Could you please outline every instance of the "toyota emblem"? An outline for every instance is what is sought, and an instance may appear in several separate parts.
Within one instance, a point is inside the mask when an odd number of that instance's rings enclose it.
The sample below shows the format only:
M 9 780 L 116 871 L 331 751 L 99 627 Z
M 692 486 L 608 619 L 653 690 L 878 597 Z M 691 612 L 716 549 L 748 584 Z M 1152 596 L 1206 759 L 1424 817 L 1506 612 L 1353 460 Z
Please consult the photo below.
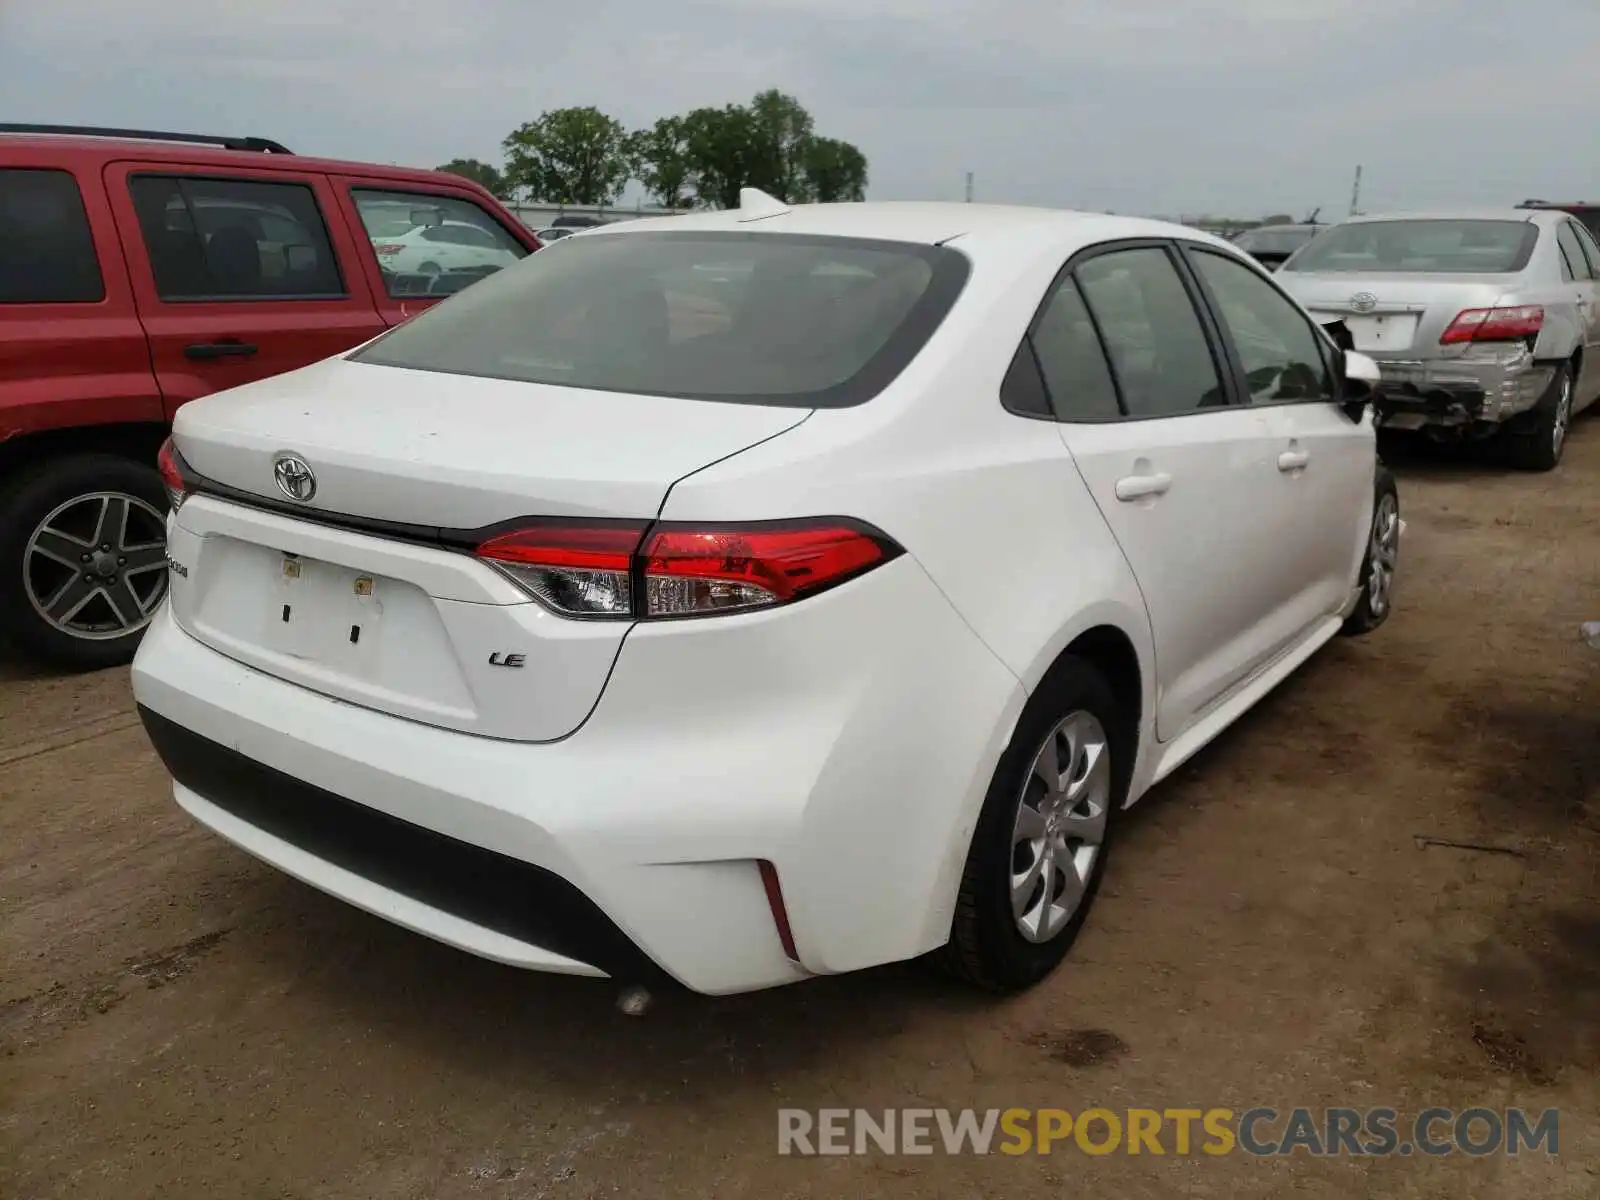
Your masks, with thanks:
M 281 454 L 274 460 L 273 473 L 277 487 L 287 498 L 299 502 L 308 502 L 315 494 L 317 485 L 315 476 L 309 465 L 301 458 L 292 454 Z
M 1369 292 L 1360 292 L 1351 297 L 1349 303 L 1351 310 L 1357 313 L 1369 313 L 1377 307 L 1377 297 Z

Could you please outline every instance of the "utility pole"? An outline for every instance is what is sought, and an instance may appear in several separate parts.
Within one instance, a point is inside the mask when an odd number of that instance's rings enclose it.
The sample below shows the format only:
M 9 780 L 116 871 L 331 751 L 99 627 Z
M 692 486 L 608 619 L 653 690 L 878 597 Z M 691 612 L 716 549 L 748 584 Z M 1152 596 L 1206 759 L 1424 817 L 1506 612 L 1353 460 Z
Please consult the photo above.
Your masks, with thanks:
M 969 171 L 965 177 L 965 203 L 972 203 L 974 194 L 974 173 Z
M 1354 217 L 1359 215 L 1359 205 L 1362 171 L 1362 165 L 1356 165 L 1349 216 Z

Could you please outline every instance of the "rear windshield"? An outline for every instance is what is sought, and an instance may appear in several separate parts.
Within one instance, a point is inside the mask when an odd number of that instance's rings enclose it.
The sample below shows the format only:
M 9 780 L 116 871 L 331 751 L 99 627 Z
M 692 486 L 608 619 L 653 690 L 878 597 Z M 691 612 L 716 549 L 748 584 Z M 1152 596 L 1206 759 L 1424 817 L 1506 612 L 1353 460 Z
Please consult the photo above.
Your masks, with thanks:
M 1520 271 L 1527 265 L 1538 237 L 1538 226 L 1524 221 L 1486 219 L 1403 220 L 1358 222 L 1333 227 L 1303 249 L 1284 269 L 1295 272 L 1460 273 L 1467 274 L 1508 273 Z
M 1313 230 L 1250 230 L 1242 233 L 1235 239 L 1235 245 L 1249 253 L 1291 254 L 1315 236 Z
M 952 249 L 906 243 L 772 233 L 663 231 L 586 235 L 562 239 L 414 318 L 351 356 L 352 360 L 389 366 L 590 389 L 720 401 L 838 408 L 862 402 L 884 388 L 922 348 L 952 306 L 968 274 L 967 259 Z

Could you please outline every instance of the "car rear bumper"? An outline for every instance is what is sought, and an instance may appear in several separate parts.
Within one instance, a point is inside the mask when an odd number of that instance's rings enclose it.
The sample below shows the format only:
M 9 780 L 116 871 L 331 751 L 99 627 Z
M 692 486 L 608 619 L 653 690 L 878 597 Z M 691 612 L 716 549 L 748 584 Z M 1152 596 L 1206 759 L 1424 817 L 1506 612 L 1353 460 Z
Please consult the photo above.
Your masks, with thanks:
M 415 931 L 482 956 L 526 968 L 648 982 L 665 976 L 703 993 L 738 992 L 915 956 L 945 941 L 971 831 L 992 771 L 1024 699 L 1019 683 L 965 625 L 909 557 L 789 610 L 635 628 L 593 717 L 571 737 L 551 743 L 516 743 L 445 730 L 335 700 L 231 660 L 182 632 L 164 607 L 150 627 L 134 664 L 134 692 L 153 744 L 175 778 L 175 798 L 193 816 L 245 850 L 312 885 Z M 762 877 L 761 862 L 774 865 L 797 953 L 787 955 Z
M 1520 347 L 1492 358 L 1477 359 L 1461 358 L 1425 360 L 1377 359 L 1383 377 L 1378 390 L 1379 425 L 1390 428 L 1419 428 L 1425 426 L 1464 427 L 1485 424 L 1498 424 L 1535 407 L 1551 382 L 1553 367 L 1537 362 Z

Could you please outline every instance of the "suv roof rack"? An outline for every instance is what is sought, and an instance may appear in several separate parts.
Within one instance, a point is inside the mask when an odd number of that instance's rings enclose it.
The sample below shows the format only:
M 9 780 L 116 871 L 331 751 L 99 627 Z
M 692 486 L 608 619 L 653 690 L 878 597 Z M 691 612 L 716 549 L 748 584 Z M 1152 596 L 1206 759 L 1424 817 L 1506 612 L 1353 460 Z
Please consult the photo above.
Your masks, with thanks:
M 16 123 L 0 123 L 0 133 L 84 136 L 181 143 L 199 145 L 211 145 L 226 149 L 262 153 L 293 154 L 288 148 L 273 140 L 254 137 L 233 137 L 107 127 Z

